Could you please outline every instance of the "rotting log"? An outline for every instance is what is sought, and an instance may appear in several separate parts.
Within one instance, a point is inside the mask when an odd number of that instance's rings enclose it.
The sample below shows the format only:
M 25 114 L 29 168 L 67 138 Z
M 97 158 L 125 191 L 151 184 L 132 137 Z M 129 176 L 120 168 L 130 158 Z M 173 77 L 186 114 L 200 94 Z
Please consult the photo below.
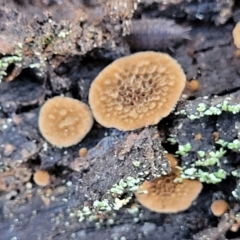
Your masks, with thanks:
M 51 1 L 38 1 L 34 7 L 27 1 L 5 1 L 1 6 L 1 54 L 1 59 L 9 55 L 18 57 L 10 60 L 6 70 L 7 76 L 0 85 L 0 151 L 1 161 L 0 186 L 1 222 L 0 233 L 1 239 L 111 239 L 156 239 L 160 236 L 164 239 L 192 239 L 193 234 L 209 227 L 217 227 L 217 219 L 212 216 L 208 210 L 213 199 L 221 197 L 231 199 L 231 192 L 237 189 L 235 177 L 229 175 L 239 164 L 239 156 L 235 151 L 229 151 L 227 156 L 220 161 L 229 176 L 219 184 L 213 185 L 205 184 L 204 189 L 196 203 L 186 212 L 172 215 L 156 214 L 140 207 L 134 208 L 134 199 L 131 192 L 126 191 L 119 200 L 130 199 L 126 206 L 119 210 L 94 212 L 84 220 L 79 222 L 83 215 L 83 205 L 91 207 L 94 201 L 107 199 L 111 205 L 116 201 L 108 191 L 122 179 L 130 176 L 136 179 L 142 171 L 141 179 L 152 178 L 163 163 L 167 164 L 163 155 L 163 147 L 172 153 L 176 152 L 178 145 L 183 145 L 190 142 L 192 148 L 189 154 L 181 158 L 181 164 L 191 163 L 196 157 L 199 150 L 209 151 L 218 150 L 211 133 L 218 131 L 223 140 L 230 142 L 237 138 L 239 113 L 234 114 L 229 111 L 223 111 L 219 114 L 210 114 L 194 120 L 188 117 L 198 113 L 199 104 L 204 103 L 208 109 L 220 103 L 220 107 L 226 99 L 232 105 L 237 105 L 239 101 L 239 60 L 235 55 L 236 49 L 232 41 L 231 32 L 236 21 L 240 20 L 238 4 L 231 1 L 180 1 L 170 1 L 168 5 L 162 1 L 145 0 L 140 3 L 134 14 L 135 20 L 142 18 L 166 18 L 179 22 L 182 26 L 191 27 L 189 34 L 191 39 L 177 45 L 170 54 L 180 62 L 189 80 L 198 79 L 200 86 L 200 91 L 191 94 L 191 100 L 181 102 L 175 112 L 179 112 L 187 114 L 173 114 L 159 123 L 159 132 L 152 128 L 124 134 L 113 130 L 95 127 L 81 144 L 67 149 L 58 149 L 46 144 L 39 132 L 37 124 L 39 108 L 46 98 L 62 93 L 87 101 L 87 93 L 91 82 L 101 69 L 120 56 L 129 54 L 131 46 L 127 45 L 124 38 L 127 23 L 120 23 L 123 18 L 127 21 L 131 20 L 133 14 L 126 15 L 114 22 L 108 12 L 98 12 L 108 1 L 91 1 L 91 5 L 85 5 L 85 1 L 64 1 L 67 7 L 63 15 L 54 1 L 53 7 L 43 5 L 51 5 Z M 31 178 L 32 173 L 39 167 L 48 170 L 52 176 L 52 185 L 43 189 L 35 185 Z M 79 159 L 78 151 L 81 146 L 89 148 L 89 153 L 85 159 Z M 79 20 L 77 12 L 71 8 L 77 3 L 85 19 Z M 140 166 L 147 165 L 147 170 L 135 167 L 132 162 L 137 159 L 141 162 Z M 178 144 L 172 145 L 166 141 L 170 135 L 174 135 Z M 68 17 L 72 18 L 73 32 L 69 35 L 68 30 Z M 65 16 L 63 27 L 52 25 L 51 18 L 55 24 L 59 22 Z M 41 64 L 43 71 L 36 71 L 36 63 Z M 202 140 L 196 141 L 195 134 L 201 134 Z M 58 38 L 52 46 L 53 36 Z M 46 11 L 36 11 L 36 6 Z M 71 41 L 71 46 L 66 45 L 66 41 Z M 78 37 L 79 49 L 75 44 Z M 91 215 L 95 221 L 88 221 Z M 89 15 L 95 17 L 92 22 Z M 20 51 L 23 57 L 19 59 Z M 232 205 L 237 201 L 232 199 Z M 217 171 L 214 167 L 210 171 Z

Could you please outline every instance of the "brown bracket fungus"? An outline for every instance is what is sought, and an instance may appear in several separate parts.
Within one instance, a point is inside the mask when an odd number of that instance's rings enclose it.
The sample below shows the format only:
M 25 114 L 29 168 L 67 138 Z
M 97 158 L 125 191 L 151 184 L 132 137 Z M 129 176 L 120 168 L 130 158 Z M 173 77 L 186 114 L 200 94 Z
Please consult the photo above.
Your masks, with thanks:
M 180 176 L 179 170 L 175 168 L 168 175 L 157 178 L 152 181 L 146 181 L 140 186 L 138 190 L 135 194 L 138 202 L 145 207 L 152 211 L 160 213 L 175 213 L 186 210 L 190 207 L 192 203 L 197 197 L 200 193 L 202 189 L 202 183 L 196 180 L 191 180 L 183 179 L 182 183 L 173 181 Z
M 234 28 L 232 32 L 232 34 L 235 46 L 238 48 L 240 48 L 240 22 L 238 22 Z
M 108 128 L 113 127 L 124 131 L 133 130 L 147 126 L 156 124 L 163 118 L 170 114 L 181 95 L 186 83 L 186 77 L 179 63 L 167 54 L 148 51 L 137 53 L 118 59 L 101 71 L 92 83 L 89 94 L 89 102 L 95 118 L 100 124 Z
M 90 109 L 86 104 L 74 99 L 66 97 L 58 96 L 48 100 L 42 107 L 40 111 L 39 118 L 39 127 L 40 131 L 45 139 L 50 143 L 58 147 L 68 147 L 76 144 L 82 140 L 90 130 L 93 124 L 93 118 Z
M 221 200 L 215 200 L 211 205 L 211 210 L 214 216 L 220 217 L 221 216 L 230 208 L 227 202 L 223 200 L 219 199 Z

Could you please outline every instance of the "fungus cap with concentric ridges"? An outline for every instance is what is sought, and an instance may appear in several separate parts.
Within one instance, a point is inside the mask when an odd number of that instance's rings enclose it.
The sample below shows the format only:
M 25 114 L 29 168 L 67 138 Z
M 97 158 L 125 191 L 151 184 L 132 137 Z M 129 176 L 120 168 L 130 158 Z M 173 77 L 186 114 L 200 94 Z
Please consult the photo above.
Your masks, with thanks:
M 102 125 L 106 127 L 113 127 L 124 131 L 133 130 L 147 126 L 156 124 L 163 118 L 170 114 L 181 95 L 186 83 L 186 77 L 181 67 L 176 60 L 166 54 L 148 51 L 149 52 L 141 52 L 118 59 L 101 71 L 92 83 L 89 94 L 89 102 L 95 119 Z
M 76 144 L 81 141 L 90 130 L 93 124 L 93 118 L 89 107 L 84 103 L 78 100 L 67 97 L 58 96 L 48 100 L 41 108 L 39 115 L 39 127 L 40 131 L 45 139 L 53 145 L 60 147 L 68 147 Z

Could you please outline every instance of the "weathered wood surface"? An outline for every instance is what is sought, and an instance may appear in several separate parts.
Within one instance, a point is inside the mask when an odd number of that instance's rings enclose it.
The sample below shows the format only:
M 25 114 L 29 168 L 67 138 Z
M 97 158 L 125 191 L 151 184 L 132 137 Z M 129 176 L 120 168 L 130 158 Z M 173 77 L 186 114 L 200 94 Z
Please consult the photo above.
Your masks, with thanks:
M 206 116 L 192 121 L 185 115 L 171 115 L 159 123 L 157 132 L 155 127 L 128 133 L 123 133 L 110 129 L 100 128 L 96 125 L 84 140 L 76 146 L 65 149 L 57 149 L 46 143 L 39 133 L 37 122 L 40 105 L 48 98 L 62 93 L 86 101 L 90 83 L 99 72 L 113 60 L 132 51 L 139 51 L 132 45 L 128 46 L 121 30 L 97 49 L 89 45 L 81 53 L 75 49 L 65 49 L 57 54 L 66 54 L 61 57 L 46 54 L 50 64 L 44 67 L 44 75 L 38 76 L 36 71 L 27 67 L 34 62 L 31 54 L 24 55 L 26 60 L 22 67 L 26 69 L 12 81 L 4 79 L 0 85 L 0 155 L 2 172 L 0 174 L 0 215 L 1 219 L 0 234 L 2 240 L 57 239 L 160 239 L 191 240 L 194 234 L 210 227 L 217 227 L 218 219 L 212 215 L 209 209 L 212 201 L 217 198 L 226 198 L 233 206 L 236 202 L 231 193 L 236 187 L 236 179 L 230 176 L 219 184 L 213 185 L 205 184 L 200 196 L 189 210 L 178 214 L 156 214 L 138 206 L 138 211 L 133 211 L 134 198 L 120 210 L 96 215 L 97 219 L 91 222 L 88 218 L 79 223 L 83 206 L 91 206 L 95 200 L 108 199 L 111 204 L 116 200 L 109 192 L 112 186 L 128 176 L 141 179 L 151 179 L 157 174 L 156 169 L 161 173 L 168 170 L 168 163 L 164 157 L 162 146 L 171 153 L 175 153 L 177 146 L 165 142 L 170 133 L 175 134 L 180 145 L 190 142 L 193 148 L 190 154 L 182 159 L 181 165 L 194 160 L 197 152 L 202 149 L 208 150 L 217 149 L 212 138 L 212 133 L 218 131 L 224 140 L 231 141 L 237 137 L 238 131 L 236 127 L 240 115 L 224 112 L 220 115 Z M 165 48 L 183 67 L 188 79 L 199 79 L 200 90 L 192 94 L 189 100 L 180 102 L 176 111 L 184 110 L 192 114 L 191 109 L 196 109 L 199 103 L 211 104 L 215 101 L 222 102 L 231 93 L 232 104 L 239 103 L 240 72 L 240 60 L 236 55 L 236 48 L 233 43 L 231 32 L 235 24 L 240 18 L 240 6 L 232 1 L 168 1 L 172 3 L 166 4 L 161 1 L 146 0 L 140 3 L 134 14 L 135 21 L 141 18 L 166 18 L 177 21 L 182 28 L 190 28 L 189 35 L 190 40 L 178 39 L 171 50 Z M 22 21 L 13 26 L 14 19 L 13 8 L 17 6 L 17 11 L 24 13 L 30 17 L 35 14 L 40 14 L 30 10 L 37 6 L 47 10 L 53 1 L 38 1 L 34 7 L 27 1 L 6 1 L 2 6 L 1 36 L 11 33 L 13 47 L 17 42 L 16 37 L 20 34 L 19 29 L 26 28 Z M 39 167 L 48 170 L 52 177 L 50 187 L 39 188 L 32 180 L 32 173 Z M 107 1 L 90 1 L 90 5 L 86 5 L 84 1 L 74 1 L 85 9 L 94 12 L 94 17 L 104 18 L 104 23 L 101 27 L 106 26 L 108 17 L 100 15 L 97 11 Z M 227 155 L 228 162 L 224 166 L 228 173 L 239 165 L 239 154 L 232 152 Z M 79 159 L 78 154 L 79 147 L 88 147 L 89 153 L 85 159 Z M 132 162 L 137 159 L 141 162 L 140 166 L 146 165 L 144 169 L 134 167 Z M 150 30 L 141 35 L 147 41 L 151 41 Z M 31 32 L 37 35 L 42 23 L 37 27 L 31 27 Z M 193 137 L 200 132 L 203 140 L 196 142 Z M 132 194 L 127 191 L 120 197 L 124 200 Z M 167 28 L 165 32 L 156 30 L 153 34 L 168 34 Z M 115 48 L 108 47 L 110 40 L 116 44 Z M 84 24 L 89 26 L 94 24 L 88 19 Z M 22 6 L 30 9 L 28 15 Z M 30 18 L 28 24 L 35 24 Z M 226 236 L 236 238 L 236 234 Z M 156 47 L 161 50 L 161 43 Z M 209 99 L 201 99 L 206 95 Z M 52 15 L 57 18 L 57 12 Z

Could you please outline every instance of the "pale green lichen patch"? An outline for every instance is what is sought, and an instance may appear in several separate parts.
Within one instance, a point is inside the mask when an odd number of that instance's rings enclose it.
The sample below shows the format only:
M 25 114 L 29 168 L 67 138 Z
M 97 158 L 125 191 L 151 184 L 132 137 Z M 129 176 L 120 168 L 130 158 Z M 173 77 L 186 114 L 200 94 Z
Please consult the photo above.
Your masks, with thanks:
M 198 105 L 194 104 L 190 101 L 184 106 L 184 109 L 178 109 L 178 111 L 174 113 L 176 114 L 174 115 L 186 115 L 190 120 L 194 120 L 199 119 L 206 116 L 219 115 L 221 115 L 223 111 L 224 112 L 229 112 L 233 114 L 236 114 L 240 112 L 240 104 L 236 104 L 236 99 L 230 96 L 226 98 L 217 98 L 219 99 L 214 98 L 210 100 L 206 97 L 200 98 L 195 101 L 199 101 Z
M 219 139 L 219 140 L 215 142 L 220 145 L 221 145 L 221 146 L 229 149 L 235 151 L 239 152 L 240 150 L 240 139 L 236 139 L 231 142 L 225 141 L 223 139 Z
M 193 179 L 199 179 L 201 182 L 215 184 L 219 183 L 223 180 L 230 176 L 238 178 L 240 176 L 239 171 L 230 159 L 233 156 L 240 151 L 240 125 L 236 114 L 240 113 L 240 98 L 238 94 L 233 94 L 223 97 L 215 97 L 211 98 L 207 97 L 199 98 L 192 101 L 186 101 L 186 105 L 179 105 L 176 113 L 174 114 L 185 116 L 176 121 L 176 125 L 167 140 L 169 143 L 177 145 L 178 143 L 178 149 L 176 153 L 182 160 L 182 166 L 179 168 L 181 172 L 181 177 L 175 181 L 179 181 L 184 178 Z M 217 140 L 212 133 L 216 132 L 217 134 Z M 233 194 L 238 195 L 238 189 Z
M 209 172 L 209 170 L 204 170 L 196 168 L 194 166 L 191 168 L 185 168 L 187 167 L 180 168 L 181 172 L 181 178 L 184 179 L 197 179 L 201 182 L 211 184 L 215 184 L 219 183 L 227 177 L 227 172 L 223 169 L 218 169 L 217 171 L 213 172 Z
M 6 56 L 2 56 L 4 57 L 0 58 L 0 84 L 2 80 L 2 78 L 7 76 L 7 71 L 8 67 L 12 64 L 15 64 L 15 67 L 21 68 L 22 66 L 22 44 L 18 44 L 18 47 L 14 54 L 15 55 Z
M 201 150 L 197 152 L 198 156 L 198 158 L 189 166 L 191 167 L 187 166 L 180 167 L 181 172 L 181 176 L 182 178 L 193 179 L 198 179 L 202 182 L 210 183 L 215 184 L 220 182 L 227 177 L 228 174 L 224 169 L 222 165 L 224 164 L 223 158 L 227 152 L 224 148 L 222 148 L 218 149 L 220 150 L 204 152 L 206 151 Z
M 135 167 L 139 167 L 141 163 L 140 161 L 133 161 L 132 163 Z
M 120 196 L 124 194 L 124 193 L 135 192 L 137 190 L 139 185 L 143 179 L 138 178 L 136 179 L 132 177 L 128 177 L 124 180 L 125 179 L 121 179 L 119 183 L 114 185 L 113 186 L 110 190 L 111 193 L 115 196 Z
M 202 150 L 197 151 L 197 156 L 196 160 L 193 160 L 191 165 L 189 166 L 185 165 L 181 167 L 178 167 L 181 173 L 180 179 L 176 181 L 180 181 L 181 177 L 183 179 L 197 179 L 202 182 L 214 184 L 216 184 L 220 182 L 227 177 L 228 173 L 224 170 L 223 165 L 223 158 L 227 152 L 224 148 L 220 148 L 219 150 L 213 151 L 208 151 L 206 152 Z M 181 147 L 182 151 L 180 151 L 181 154 L 179 154 L 179 149 L 176 153 L 177 154 L 181 155 L 182 157 L 186 156 L 186 152 L 189 152 L 191 150 L 191 146 L 189 143 L 184 146 L 188 146 L 187 149 L 189 151 L 185 151 L 185 150 L 186 149 Z
M 100 200 L 95 200 L 92 204 L 91 206 L 86 206 L 82 208 L 83 209 L 77 211 L 77 218 L 78 216 L 80 222 L 86 219 L 90 221 L 97 220 L 99 214 L 103 215 L 113 213 L 114 210 L 118 210 L 128 203 L 132 200 L 133 194 L 138 188 L 144 180 L 143 178 L 134 178 L 129 176 L 125 179 L 121 179 L 118 183 L 113 185 L 111 189 L 109 191 L 107 196 L 108 198 Z
M 198 151 L 198 152 L 200 159 L 195 162 L 195 165 L 198 166 L 206 166 L 204 167 L 215 165 L 220 166 L 220 160 L 225 154 L 226 152 L 227 151 L 222 148 L 219 149 L 221 150 L 215 151 L 217 152 L 211 151 L 207 153 L 206 153 L 203 151 Z
M 189 153 L 187 152 L 190 152 L 191 148 L 191 145 L 192 144 L 188 143 L 184 145 L 179 145 L 178 148 L 178 152 L 177 150 L 176 154 L 181 156 L 185 156 Z

